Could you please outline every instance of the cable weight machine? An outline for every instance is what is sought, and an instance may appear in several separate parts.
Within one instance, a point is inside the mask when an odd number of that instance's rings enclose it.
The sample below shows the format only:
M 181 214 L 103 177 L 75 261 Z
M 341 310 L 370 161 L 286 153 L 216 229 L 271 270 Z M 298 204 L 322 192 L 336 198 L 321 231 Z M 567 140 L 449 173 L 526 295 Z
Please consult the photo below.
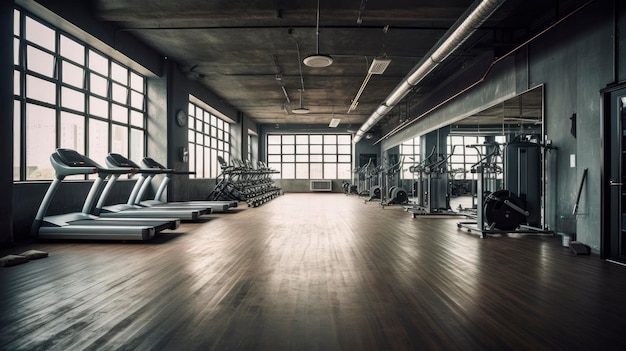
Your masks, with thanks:
M 540 165 L 542 145 L 536 143 L 515 141 L 506 145 L 504 166 L 505 186 L 511 190 L 502 189 L 491 192 L 486 189 L 489 185 L 494 186 L 494 179 L 493 175 L 497 170 L 497 164 L 492 161 L 495 156 L 499 156 L 500 146 L 496 144 L 493 151 L 480 159 L 472 168 L 471 172 L 477 174 L 476 192 L 477 196 L 476 222 L 461 222 L 457 223 L 458 228 L 465 228 L 470 232 L 479 232 L 482 238 L 486 238 L 490 234 L 520 234 L 551 235 L 555 233 L 536 227 L 538 223 L 541 193 L 537 194 L 541 188 Z M 478 145 L 467 145 L 478 149 Z
M 409 171 L 414 174 L 418 174 L 417 180 L 414 186 L 418 195 L 417 203 L 405 207 L 405 210 L 412 213 L 413 219 L 418 215 L 460 215 L 450 210 L 450 188 L 447 179 L 442 179 L 447 172 L 447 163 L 449 159 L 454 153 L 455 145 L 451 150 L 450 154 L 444 157 L 440 154 L 435 154 L 436 146 L 434 146 L 429 154 L 423 161 L 416 165 L 410 167 Z M 445 186 L 445 196 L 441 197 L 442 190 L 439 181 L 443 182 Z

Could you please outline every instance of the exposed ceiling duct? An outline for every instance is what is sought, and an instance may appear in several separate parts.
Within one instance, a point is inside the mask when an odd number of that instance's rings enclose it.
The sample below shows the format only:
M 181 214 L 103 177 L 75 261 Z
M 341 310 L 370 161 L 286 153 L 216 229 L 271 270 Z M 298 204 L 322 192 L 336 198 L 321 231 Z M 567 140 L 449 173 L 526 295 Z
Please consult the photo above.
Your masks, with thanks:
M 353 143 L 357 143 L 365 134 L 400 102 L 410 91 L 416 85 L 451 54 L 481 26 L 506 0 L 479 0 L 474 3 L 455 23 L 429 52 L 409 73 L 396 87 L 387 97 L 383 103 L 379 106 L 359 129 L 353 139 Z

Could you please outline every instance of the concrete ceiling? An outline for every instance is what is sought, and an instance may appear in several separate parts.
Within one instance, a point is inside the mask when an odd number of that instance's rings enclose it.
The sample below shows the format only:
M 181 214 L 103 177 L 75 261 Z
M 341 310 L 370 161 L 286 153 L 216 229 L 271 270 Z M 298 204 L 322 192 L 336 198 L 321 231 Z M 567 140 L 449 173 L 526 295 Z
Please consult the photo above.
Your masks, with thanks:
M 123 31 L 131 33 L 164 55 L 180 63 L 180 69 L 192 79 L 197 80 L 222 99 L 260 124 L 328 124 L 332 117 L 341 118 L 341 126 L 358 128 L 471 4 L 474 0 L 320 0 L 319 23 L 319 52 L 333 56 L 334 64 L 325 68 L 312 68 L 300 63 L 304 57 L 316 53 L 317 39 L 316 35 L 317 5 L 316 0 L 178 0 L 174 1 L 136 0 L 95 0 L 93 10 L 99 19 L 115 24 Z M 552 21 L 574 1 L 507 0 L 467 42 L 419 84 L 417 92 L 407 95 L 408 104 L 414 103 L 444 82 L 450 82 L 459 72 L 486 57 L 495 57 L 511 49 Z M 365 78 L 370 64 L 375 57 L 391 58 L 391 63 L 382 75 L 373 75 L 363 91 L 356 110 L 348 113 L 348 109 Z M 295 115 L 291 111 L 299 106 L 302 92 L 302 106 L 311 110 L 307 115 Z

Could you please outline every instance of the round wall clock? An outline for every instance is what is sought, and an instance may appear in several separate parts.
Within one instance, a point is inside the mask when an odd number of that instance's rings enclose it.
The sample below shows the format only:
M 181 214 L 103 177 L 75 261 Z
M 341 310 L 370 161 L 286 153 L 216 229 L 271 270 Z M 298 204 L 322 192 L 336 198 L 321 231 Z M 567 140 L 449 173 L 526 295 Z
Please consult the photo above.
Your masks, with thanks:
M 187 113 L 183 110 L 181 109 L 177 111 L 176 116 L 176 123 L 181 127 L 182 127 L 186 126 L 188 118 Z

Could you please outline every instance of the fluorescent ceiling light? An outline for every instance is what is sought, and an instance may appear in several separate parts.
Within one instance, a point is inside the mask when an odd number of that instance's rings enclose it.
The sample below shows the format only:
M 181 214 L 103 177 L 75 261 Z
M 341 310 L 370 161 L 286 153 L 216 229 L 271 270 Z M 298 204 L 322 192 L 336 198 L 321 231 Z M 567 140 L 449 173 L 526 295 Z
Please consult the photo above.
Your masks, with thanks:
M 330 123 L 329 126 L 329 127 L 334 128 L 336 128 L 340 122 L 340 119 L 338 118 L 332 118 Z
M 386 69 L 389 65 L 392 59 L 380 58 L 374 58 L 368 70 L 368 72 L 362 84 L 355 97 L 352 101 L 352 103 L 348 110 L 348 113 L 355 110 L 358 105 L 359 99 L 364 90 L 372 75 L 379 75 L 383 74 Z
M 379 75 L 384 73 L 384 72 L 389 65 L 391 61 L 391 59 L 383 58 L 374 58 L 370 67 L 367 73 Z

